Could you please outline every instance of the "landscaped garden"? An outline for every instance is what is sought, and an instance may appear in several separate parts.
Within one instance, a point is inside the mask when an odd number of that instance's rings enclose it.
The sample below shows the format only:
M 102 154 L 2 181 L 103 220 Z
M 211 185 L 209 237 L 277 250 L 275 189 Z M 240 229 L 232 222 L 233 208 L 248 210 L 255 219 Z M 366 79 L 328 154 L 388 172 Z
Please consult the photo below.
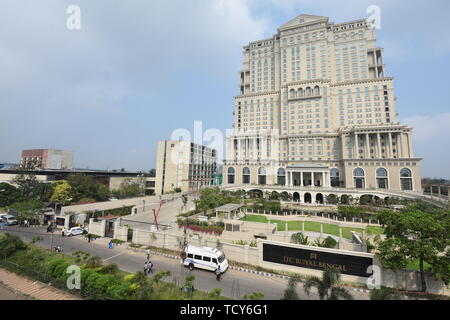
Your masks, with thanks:
M 248 214 L 240 220 L 246 221 L 266 223 L 277 223 L 277 231 L 285 231 L 285 221 L 275 219 L 271 219 L 266 216 L 256 215 L 251 215 Z M 339 236 L 339 226 L 332 224 L 323 223 L 323 233 L 330 234 L 330 235 Z M 304 221 L 305 227 L 305 231 L 320 232 L 320 224 L 322 223 L 311 221 Z M 361 228 L 349 227 L 342 227 L 342 236 L 347 239 L 352 239 L 351 230 L 359 233 L 363 232 Z M 288 231 L 302 231 L 302 221 L 288 221 Z M 366 232 L 374 235 L 378 234 L 382 234 L 383 229 L 382 228 L 370 226 L 371 227 L 366 227 Z

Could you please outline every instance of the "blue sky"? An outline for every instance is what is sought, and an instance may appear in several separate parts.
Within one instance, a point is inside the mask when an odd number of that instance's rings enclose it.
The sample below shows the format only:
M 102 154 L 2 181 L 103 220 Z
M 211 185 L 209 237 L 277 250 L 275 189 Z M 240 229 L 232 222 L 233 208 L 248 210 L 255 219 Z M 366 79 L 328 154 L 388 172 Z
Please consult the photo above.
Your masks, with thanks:
M 105 0 L 0 0 L 0 162 L 18 162 L 21 150 L 28 148 L 57 148 L 75 151 L 75 167 L 83 168 L 148 170 L 154 167 L 157 140 L 169 139 L 174 129 L 183 128 L 193 131 L 194 120 L 203 120 L 203 129 L 216 128 L 224 131 L 232 125 L 233 98 L 238 92 L 238 72 L 242 66 L 242 47 L 250 41 L 271 37 L 279 26 L 302 13 L 326 16 L 337 23 L 368 17 L 366 10 L 369 5 L 378 5 L 381 10 L 381 29 L 377 31 L 378 45 L 385 48 L 385 60 L 388 76 L 394 76 L 400 121 L 415 127 L 414 149 L 416 157 L 423 157 L 422 176 L 450 178 L 450 170 L 447 165 L 450 154 L 450 39 L 450 1 L 406 1 L 236 0 L 109 1 Z M 67 30 L 68 5 L 78 5 L 81 10 L 81 30 Z

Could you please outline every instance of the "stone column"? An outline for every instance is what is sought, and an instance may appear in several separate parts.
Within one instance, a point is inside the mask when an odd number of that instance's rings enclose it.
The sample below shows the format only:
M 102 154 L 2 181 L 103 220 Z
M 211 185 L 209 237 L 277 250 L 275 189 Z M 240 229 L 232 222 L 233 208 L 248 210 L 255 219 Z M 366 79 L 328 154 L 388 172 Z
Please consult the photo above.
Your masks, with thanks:
M 369 134 L 366 133 L 365 135 L 366 139 L 366 158 L 369 159 L 371 158 L 370 147 L 370 139 Z
M 399 158 L 405 158 L 404 151 L 404 147 L 403 132 L 400 132 L 399 134 L 398 132 L 400 144 L 399 153 L 400 151 L 399 155 Z
M 377 145 L 378 153 L 377 158 L 380 159 L 382 158 L 382 154 L 381 141 L 381 137 L 380 133 L 377 133 Z
M 388 148 L 387 148 L 389 151 L 388 157 L 391 158 L 393 158 L 393 151 L 392 138 L 392 134 L 390 131 L 388 134 Z
M 239 137 L 238 140 L 238 160 L 241 161 L 242 159 L 242 138 Z
M 314 176 L 314 172 L 311 172 L 311 185 L 314 186 L 315 184 Z
M 355 133 L 355 145 L 356 149 L 355 150 L 356 154 L 356 158 L 355 156 L 354 159 L 358 159 L 360 158 L 359 153 L 359 144 L 358 135 L 359 134 Z
M 412 158 L 413 156 L 413 147 L 412 142 L 411 133 L 408 133 L 409 150 L 409 158 Z
M 257 158 L 257 140 L 255 136 L 253 139 L 253 155 L 252 160 L 256 160 Z
M 301 171 L 300 174 L 300 186 L 303 187 L 304 186 L 303 179 L 303 171 Z

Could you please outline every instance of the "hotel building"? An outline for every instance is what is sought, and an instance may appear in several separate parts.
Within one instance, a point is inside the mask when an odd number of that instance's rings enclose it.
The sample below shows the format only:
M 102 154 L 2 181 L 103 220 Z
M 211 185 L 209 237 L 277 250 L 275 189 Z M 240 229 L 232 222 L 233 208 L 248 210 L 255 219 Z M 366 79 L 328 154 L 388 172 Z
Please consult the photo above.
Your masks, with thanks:
M 412 128 L 399 123 L 393 79 L 387 72 L 382 48 L 377 46 L 375 32 L 365 19 L 337 24 L 330 22 L 329 18 L 302 14 L 279 28 L 277 34 L 270 38 L 251 42 L 243 48 L 243 68 L 239 74 L 239 95 L 234 98 L 234 133 L 226 137 L 226 157 L 224 161 L 224 186 L 248 185 L 283 186 L 294 188 L 311 188 L 379 190 L 414 193 L 421 192 L 420 159 L 414 156 L 411 136 Z

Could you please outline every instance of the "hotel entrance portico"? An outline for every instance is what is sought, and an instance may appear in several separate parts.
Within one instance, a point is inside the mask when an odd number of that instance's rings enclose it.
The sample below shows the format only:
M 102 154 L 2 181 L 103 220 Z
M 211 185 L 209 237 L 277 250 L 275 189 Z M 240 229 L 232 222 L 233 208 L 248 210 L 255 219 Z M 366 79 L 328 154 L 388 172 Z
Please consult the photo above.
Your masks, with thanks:
M 302 165 L 294 165 L 286 167 L 287 186 L 312 187 L 330 187 L 330 172 L 328 167 L 319 165 L 311 164 L 306 164 Z

